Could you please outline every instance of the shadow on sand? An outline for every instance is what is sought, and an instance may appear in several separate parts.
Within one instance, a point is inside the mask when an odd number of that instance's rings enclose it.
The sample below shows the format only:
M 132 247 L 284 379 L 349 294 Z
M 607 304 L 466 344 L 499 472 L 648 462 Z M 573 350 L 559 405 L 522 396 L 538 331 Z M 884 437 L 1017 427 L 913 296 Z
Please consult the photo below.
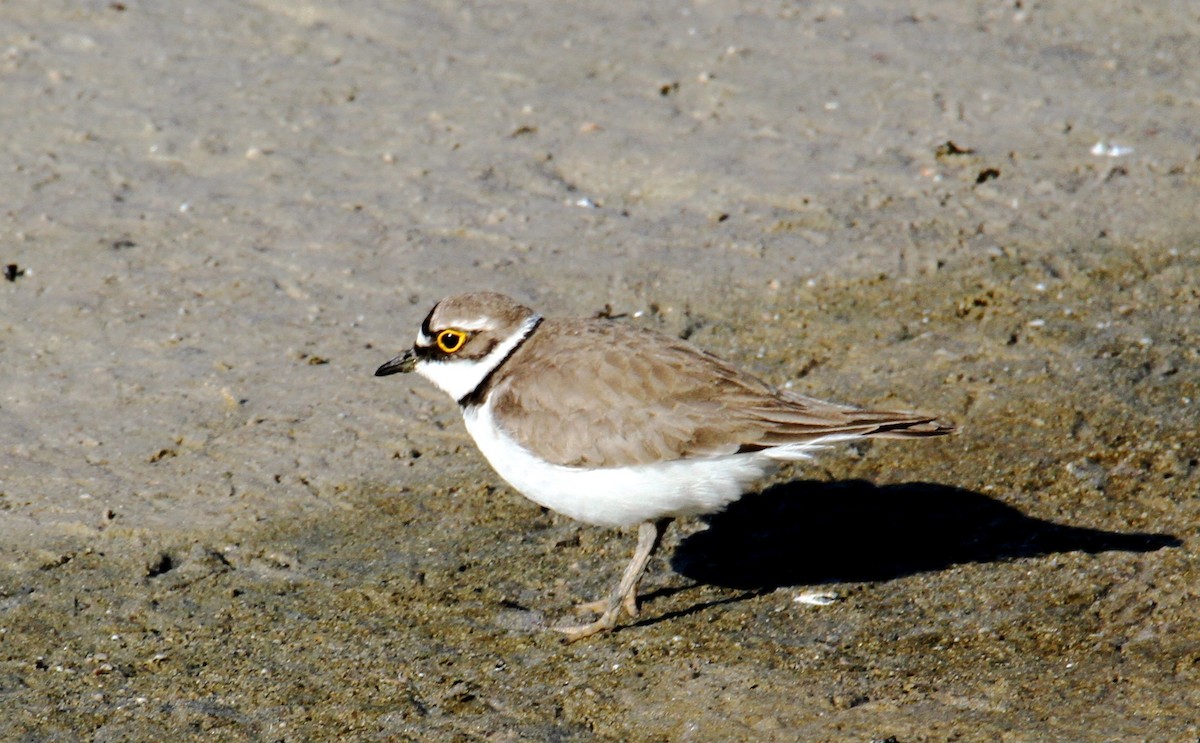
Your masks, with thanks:
M 977 492 L 937 484 L 917 483 L 877 486 L 865 481 L 824 482 L 797 480 L 743 497 L 724 512 L 708 518 L 709 529 L 684 538 L 671 559 L 673 570 L 701 583 L 758 591 L 788 586 L 845 581 L 879 581 L 971 562 L 989 562 L 1075 551 L 1094 553 L 1108 551 L 1147 552 L 1181 545 L 1181 541 L 1170 534 L 1124 533 L 1068 526 L 1028 517 L 1011 507 Z

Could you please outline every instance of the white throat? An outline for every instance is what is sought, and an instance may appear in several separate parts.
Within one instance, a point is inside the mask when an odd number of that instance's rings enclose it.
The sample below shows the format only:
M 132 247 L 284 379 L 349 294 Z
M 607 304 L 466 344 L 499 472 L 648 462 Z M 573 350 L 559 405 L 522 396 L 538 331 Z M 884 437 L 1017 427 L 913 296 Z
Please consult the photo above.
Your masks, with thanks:
M 541 315 L 534 315 L 529 318 L 511 335 L 499 344 L 484 357 L 476 360 L 452 359 L 444 361 L 422 361 L 417 363 L 414 370 L 457 401 L 474 391 L 483 381 L 525 338 L 541 319 Z

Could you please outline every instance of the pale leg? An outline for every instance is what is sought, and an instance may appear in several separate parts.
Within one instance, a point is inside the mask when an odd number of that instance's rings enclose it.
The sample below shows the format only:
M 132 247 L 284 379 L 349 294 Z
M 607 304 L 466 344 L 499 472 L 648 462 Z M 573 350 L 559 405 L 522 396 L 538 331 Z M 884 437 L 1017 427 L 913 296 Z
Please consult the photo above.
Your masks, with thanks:
M 581 605 L 579 610 L 600 611 L 601 615 L 595 622 L 576 626 L 558 626 L 553 629 L 565 633 L 567 641 L 575 641 L 615 627 L 618 615 L 623 608 L 631 617 L 636 617 L 638 613 L 636 593 L 638 585 L 649 559 L 657 547 L 671 519 L 667 518 L 654 522 L 646 522 L 639 525 L 637 546 L 632 559 L 626 569 L 616 590 L 606 599 Z

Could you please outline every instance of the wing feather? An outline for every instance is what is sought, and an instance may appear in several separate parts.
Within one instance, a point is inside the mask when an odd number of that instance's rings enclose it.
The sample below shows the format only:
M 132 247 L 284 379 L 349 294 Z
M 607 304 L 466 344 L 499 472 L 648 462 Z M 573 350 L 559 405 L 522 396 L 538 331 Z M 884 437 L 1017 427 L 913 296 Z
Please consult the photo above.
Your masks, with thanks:
M 686 343 L 649 331 L 600 320 L 547 320 L 497 373 L 492 392 L 496 419 L 518 443 L 551 462 L 567 466 L 616 467 L 685 458 L 716 456 L 809 442 L 828 436 L 923 436 L 944 434 L 953 428 L 921 414 L 863 410 L 781 391 Z

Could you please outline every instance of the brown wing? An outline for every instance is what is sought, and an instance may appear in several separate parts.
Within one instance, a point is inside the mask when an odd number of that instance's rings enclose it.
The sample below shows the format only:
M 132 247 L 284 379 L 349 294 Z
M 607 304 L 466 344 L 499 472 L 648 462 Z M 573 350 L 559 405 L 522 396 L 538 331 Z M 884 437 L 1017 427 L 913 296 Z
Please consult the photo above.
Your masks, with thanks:
M 833 434 L 889 436 L 939 435 L 950 430 L 928 417 L 914 414 L 866 411 L 775 390 L 769 385 L 684 342 L 652 332 L 603 321 L 547 320 L 497 373 L 492 384 L 498 422 L 516 441 L 549 461 L 568 466 L 612 467 L 684 458 L 720 455 L 810 441 Z

